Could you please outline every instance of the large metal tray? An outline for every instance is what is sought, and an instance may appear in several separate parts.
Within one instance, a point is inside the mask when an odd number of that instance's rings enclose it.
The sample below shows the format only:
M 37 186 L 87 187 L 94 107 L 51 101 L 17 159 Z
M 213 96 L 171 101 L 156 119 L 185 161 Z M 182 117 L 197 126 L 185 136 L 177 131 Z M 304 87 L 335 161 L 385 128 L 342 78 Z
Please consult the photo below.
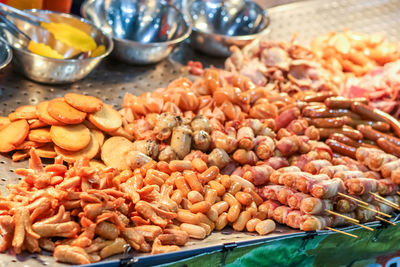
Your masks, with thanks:
M 24 78 L 20 75 L 10 66 L 0 71 L 0 116 L 4 116 L 20 105 L 36 104 L 42 101 L 62 96 L 68 91 L 77 92 L 96 96 L 119 109 L 126 92 L 137 94 L 165 86 L 172 80 L 182 75 L 181 68 L 189 60 L 198 60 L 207 66 L 212 65 L 222 67 L 224 59 L 211 58 L 191 50 L 188 44 L 184 43 L 166 60 L 158 64 L 141 67 L 136 67 L 123 64 L 111 59 L 106 60 L 84 80 L 70 85 L 58 86 L 50 86 L 35 83 Z M 367 33 L 382 32 L 390 41 L 400 40 L 400 0 L 371 0 L 367 1 L 349 0 L 314 0 L 298 2 L 272 8 L 268 11 L 271 17 L 271 31 L 267 37 L 271 40 L 290 40 L 295 32 L 299 35 L 297 39 L 306 46 L 312 38 L 327 31 L 339 31 L 346 28 Z M 192 241 L 180 252 L 168 254 L 168 259 L 172 260 L 213 250 L 220 250 L 227 244 L 235 243 L 235 245 L 243 246 L 247 244 L 306 235 L 306 233 L 279 226 L 278 231 L 265 237 L 260 237 L 250 234 L 227 231 L 213 234 L 203 241 Z M 23 254 L 16 257 L 8 254 L 0 254 L 0 266 L 35 266 L 39 265 L 64 266 L 63 264 L 55 263 L 53 258 L 47 255 L 33 255 Z M 5 194 L 5 184 L 17 183 L 19 178 L 13 173 L 13 169 L 27 166 L 27 161 L 16 163 L 12 162 L 8 155 L 0 155 L 0 191 Z M 123 256 L 136 256 L 135 261 L 152 264 L 160 263 L 164 261 L 166 257 L 162 255 L 152 256 L 135 254 Z M 264 7 L 268 6 L 268 1 L 258 0 Z M 278 4 L 280 0 L 274 0 L 269 4 Z M 317 234 L 328 234 L 328 231 L 321 231 Z M 371 226 L 376 226 L 380 223 L 370 223 Z M 356 229 L 352 227 L 346 230 Z

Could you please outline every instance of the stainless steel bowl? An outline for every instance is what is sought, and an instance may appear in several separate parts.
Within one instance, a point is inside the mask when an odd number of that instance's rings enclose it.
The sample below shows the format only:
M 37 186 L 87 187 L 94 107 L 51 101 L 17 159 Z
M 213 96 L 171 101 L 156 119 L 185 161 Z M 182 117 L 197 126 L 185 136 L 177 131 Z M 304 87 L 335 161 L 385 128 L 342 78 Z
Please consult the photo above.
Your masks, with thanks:
M 231 55 L 229 47 L 233 45 L 243 47 L 257 37 L 267 34 L 269 22 L 269 18 L 266 12 L 258 5 L 252 1 L 242 0 L 210 0 L 206 1 L 202 0 L 195 0 L 189 6 L 189 12 L 192 19 L 193 31 L 190 39 L 193 47 L 205 53 L 215 56 L 221 56 L 225 57 Z
M 0 70 L 6 67 L 10 62 L 12 58 L 12 51 L 6 43 L 0 42 Z
M 56 84 L 71 83 L 84 78 L 100 63 L 102 59 L 109 55 L 113 48 L 113 41 L 100 30 L 85 20 L 81 18 L 67 14 L 43 10 L 29 10 L 27 11 L 37 16 L 45 18 L 51 21 L 65 23 L 73 25 L 90 34 L 95 40 L 98 45 L 103 45 L 107 48 L 105 53 L 97 57 L 81 59 L 55 59 L 42 56 L 32 53 L 25 48 L 21 47 L 20 39 L 17 38 L 4 28 L 0 27 L 0 35 L 8 44 L 12 48 L 14 56 L 13 63 L 16 69 L 32 80 L 43 83 L 52 84 Z M 49 32 L 22 21 L 15 21 L 20 29 L 31 37 L 31 39 L 41 43 L 49 37 Z
M 191 32 L 191 26 L 182 13 L 178 9 L 173 6 L 161 3 L 160 1 L 112 0 L 86 0 L 81 8 L 81 14 L 95 25 L 111 36 L 112 36 L 115 44 L 113 55 L 120 60 L 132 64 L 149 64 L 159 62 L 168 56 L 176 45 L 188 38 Z

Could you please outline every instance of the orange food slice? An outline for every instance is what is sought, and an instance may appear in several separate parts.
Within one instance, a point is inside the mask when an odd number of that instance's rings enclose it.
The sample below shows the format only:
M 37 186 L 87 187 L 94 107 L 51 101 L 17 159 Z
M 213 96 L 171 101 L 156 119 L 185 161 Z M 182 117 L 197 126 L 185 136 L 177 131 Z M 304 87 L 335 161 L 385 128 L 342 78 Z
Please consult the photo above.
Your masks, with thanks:
M 15 147 L 16 150 L 30 150 L 32 148 L 37 148 L 42 146 L 46 144 L 44 143 L 43 143 L 32 141 L 25 141 Z
M 87 157 L 85 158 L 91 159 L 95 157 L 98 153 L 100 148 L 100 146 L 97 140 L 92 133 L 89 144 L 83 149 L 78 151 L 72 152 L 61 148 L 57 146 L 55 146 L 55 150 L 58 155 L 62 155 L 63 156 L 63 160 L 69 163 L 73 163 L 78 159 L 82 157 Z
M 34 119 L 38 118 L 36 107 L 37 106 L 31 105 L 23 105 L 25 106 L 21 106 L 16 109 L 15 112 L 17 115 L 19 119 L 24 119 L 28 120 L 30 119 Z
M 99 130 L 95 129 L 90 129 L 91 132 L 94 136 L 98 142 L 101 147 L 104 143 L 105 137 L 104 133 Z
M 38 119 L 30 119 L 32 120 L 28 120 L 28 122 L 30 129 L 35 129 L 44 127 L 49 126 L 48 124 Z
M 40 128 L 38 129 L 34 129 L 29 132 L 28 136 L 28 140 L 37 142 L 44 143 L 52 142 L 52 139 L 50 133 L 50 128 Z
M 29 157 L 29 151 L 16 151 L 12 156 L 12 160 L 15 162 L 23 160 Z
M 38 118 L 45 123 L 49 125 L 58 126 L 62 126 L 66 124 L 61 122 L 57 120 L 50 116 L 47 110 L 48 110 L 49 101 L 45 101 L 40 103 L 37 105 L 37 110 Z
M 36 153 L 39 157 L 44 158 L 54 158 L 58 155 L 57 154 L 54 149 L 54 144 L 52 143 L 48 143 L 43 146 L 36 149 L 35 150 Z
M 123 127 L 119 127 L 116 131 L 110 132 L 108 133 L 112 136 L 121 136 L 126 138 L 131 141 L 133 141 L 134 137 L 134 136 L 130 134 L 125 130 L 124 129 Z
M 110 105 L 104 104 L 103 105 L 103 106 L 98 112 L 90 114 L 88 116 L 89 121 L 95 126 L 101 130 L 105 131 L 106 132 L 111 132 L 117 130 L 122 125 L 122 121 L 121 116 L 117 110 L 113 109 Z
M 102 108 L 103 104 L 101 100 L 97 98 L 92 96 L 88 96 L 74 93 L 66 93 L 64 97 L 65 100 L 68 104 L 81 111 L 89 113 L 93 113 L 98 111 Z
M 52 126 L 50 130 L 50 134 L 53 142 L 58 146 L 66 150 L 71 151 L 76 151 L 80 150 L 84 148 L 89 144 L 91 137 L 90 132 L 88 128 L 82 124 L 76 124 L 78 125 L 56 126 Z
M 29 126 L 26 120 L 17 120 L 19 121 L 11 122 L 11 123 L 0 130 L 0 152 L 9 152 L 16 149 L 15 148 L 15 147 L 22 143 L 26 138 L 29 132 Z
M 92 159 L 89 163 L 90 167 L 100 170 L 107 168 L 107 166 L 105 165 L 100 161 Z
M 8 117 L 0 117 L 0 130 L 11 123 L 11 122 Z
M 116 168 L 120 170 L 130 169 L 129 165 L 126 163 L 125 158 L 129 151 L 133 150 L 134 147 L 132 142 L 125 138 L 117 136 L 118 137 L 112 137 L 106 140 L 103 145 L 101 151 L 101 158 L 105 164 L 109 167 Z
M 86 113 L 78 110 L 73 107 L 67 103 L 62 99 L 54 99 L 49 102 L 47 110 L 48 114 L 55 119 L 62 122 L 66 124 L 77 124 L 82 123 L 86 116 Z

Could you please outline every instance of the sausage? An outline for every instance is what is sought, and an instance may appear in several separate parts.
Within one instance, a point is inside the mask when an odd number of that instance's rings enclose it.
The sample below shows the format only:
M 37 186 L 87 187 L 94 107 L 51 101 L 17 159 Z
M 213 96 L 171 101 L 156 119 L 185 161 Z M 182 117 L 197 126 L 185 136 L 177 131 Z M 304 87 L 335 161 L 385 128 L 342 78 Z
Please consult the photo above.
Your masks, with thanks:
M 339 142 L 335 140 L 329 139 L 327 139 L 325 143 L 332 149 L 332 151 L 340 154 L 346 156 L 356 159 L 356 148 Z
M 324 100 L 325 105 L 332 109 L 343 108 L 349 109 L 353 103 L 357 102 L 365 104 L 368 104 L 368 100 L 367 99 L 362 97 L 358 98 L 346 98 L 341 96 L 338 96 L 334 97 L 330 97 Z
M 357 125 L 368 125 L 375 129 L 375 130 L 385 132 L 389 131 L 391 127 L 390 126 L 388 123 L 380 121 L 371 121 L 363 120 L 351 119 L 347 124 L 352 127 L 357 127 Z
M 345 127 L 341 127 L 343 128 L 318 128 L 319 130 L 321 140 L 322 139 L 327 139 L 331 134 L 336 133 L 340 133 L 350 138 L 355 140 L 359 140 L 363 139 L 363 136 L 361 132 L 357 130 L 355 130 L 351 128 Z
M 359 143 L 348 137 L 340 133 L 334 133 L 329 136 L 329 139 L 335 140 L 346 145 L 354 147 L 359 147 L 360 145 Z
M 327 99 L 332 98 L 335 94 L 332 92 L 320 92 L 311 95 L 305 96 L 303 100 L 306 102 L 322 102 Z
M 381 149 L 387 153 L 391 154 L 397 157 L 400 157 L 400 146 L 398 146 L 392 143 L 386 139 L 384 138 L 378 138 L 377 141 L 377 143 Z
M 322 118 L 307 118 L 308 123 L 315 126 L 315 127 L 326 128 L 336 128 L 341 127 L 346 124 L 348 124 L 351 120 L 352 119 L 346 116 L 344 116 L 342 117 Z
M 375 114 L 376 114 L 381 117 L 388 123 L 389 123 L 392 128 L 398 137 L 400 137 L 400 123 L 397 119 L 390 115 L 380 110 L 375 108 L 374 110 Z
M 369 139 L 375 141 L 379 138 L 384 138 L 391 142 L 392 143 L 399 146 L 400 144 L 400 139 L 378 131 L 374 130 L 371 126 L 367 125 L 358 125 L 357 128 L 357 130 L 361 132 L 366 139 Z
M 309 107 L 305 107 L 302 112 L 303 117 L 318 118 L 327 118 L 336 117 L 347 116 L 353 119 L 361 119 L 360 115 L 357 114 L 347 109 L 335 109 L 321 108 Z
M 370 107 L 367 105 L 362 103 L 356 102 L 351 105 L 351 110 L 359 114 L 364 118 L 367 118 L 374 121 L 380 121 L 385 122 L 386 120 L 381 116 L 376 113 L 374 108 Z

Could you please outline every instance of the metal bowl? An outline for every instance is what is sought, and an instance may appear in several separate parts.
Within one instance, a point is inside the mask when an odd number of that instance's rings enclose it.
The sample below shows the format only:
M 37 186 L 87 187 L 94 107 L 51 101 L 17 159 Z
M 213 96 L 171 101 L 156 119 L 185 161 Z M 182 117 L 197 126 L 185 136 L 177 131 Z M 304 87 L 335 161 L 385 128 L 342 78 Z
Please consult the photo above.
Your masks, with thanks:
M 95 25 L 102 29 L 113 38 L 115 45 L 113 55 L 120 60 L 132 64 L 149 64 L 159 62 L 168 56 L 176 45 L 188 38 L 191 32 L 191 26 L 182 13 L 178 9 L 173 6 L 161 3 L 160 1 L 112 0 L 86 0 L 81 8 L 81 14 Z
M 6 67 L 10 62 L 12 58 L 12 51 L 6 43 L 0 42 L 0 70 Z
M 60 22 L 72 25 L 79 28 L 92 36 L 98 45 L 104 45 L 106 48 L 106 52 L 100 56 L 81 59 L 56 59 L 42 56 L 32 53 L 25 48 L 21 47 L 21 40 L 17 38 L 4 28 L 0 27 L 0 36 L 12 48 L 14 56 L 13 63 L 16 69 L 32 80 L 43 83 L 52 84 L 56 84 L 71 83 L 84 78 L 112 51 L 113 47 L 112 39 L 107 36 L 100 30 L 85 20 L 81 18 L 72 15 L 44 10 L 28 10 L 27 12 L 54 22 Z M 19 20 L 15 22 L 19 28 L 30 36 L 32 40 L 39 42 L 45 42 L 49 37 L 49 32 Z
M 192 19 L 193 31 L 190 39 L 193 47 L 207 54 L 226 57 L 231 55 L 230 46 L 236 46 L 243 47 L 257 37 L 267 34 L 269 30 L 268 26 L 270 21 L 266 12 L 258 5 L 251 1 L 232 0 L 228 1 L 212 0 L 205 1 L 201 0 L 195 0 L 189 6 L 189 12 Z

